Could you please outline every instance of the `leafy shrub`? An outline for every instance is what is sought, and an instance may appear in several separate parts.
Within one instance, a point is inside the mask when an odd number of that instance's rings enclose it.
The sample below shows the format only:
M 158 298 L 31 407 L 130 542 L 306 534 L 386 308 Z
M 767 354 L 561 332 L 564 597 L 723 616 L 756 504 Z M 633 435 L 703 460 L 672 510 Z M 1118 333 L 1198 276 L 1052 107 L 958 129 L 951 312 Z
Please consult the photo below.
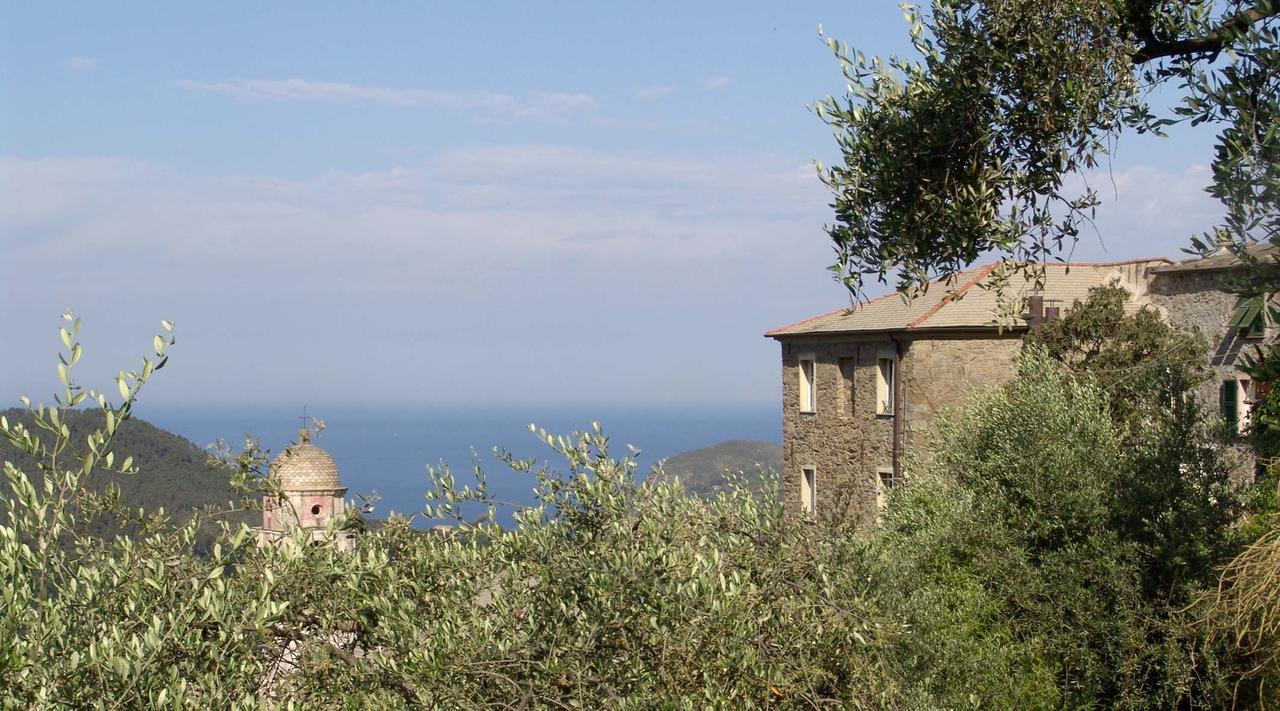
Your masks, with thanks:
M 0 421 L 0 434 L 37 463 L 38 479 L 6 461 L 0 528 L 0 678 L 5 706 L 257 706 L 264 698 L 310 706 L 470 706 L 486 702 L 522 700 L 537 704 L 649 706 L 658 698 L 675 707 L 801 705 L 833 701 L 851 705 L 880 705 L 897 693 L 885 675 L 878 644 L 896 632 L 865 600 L 864 544 L 850 536 L 824 533 L 784 516 L 776 495 L 758 501 L 739 487 L 708 502 L 684 495 L 677 485 L 638 485 L 634 461 L 611 459 L 599 428 L 568 439 L 539 434 L 568 464 L 563 473 L 506 458 L 535 488 L 538 501 L 509 531 L 489 522 L 463 523 L 452 536 L 418 531 L 401 518 L 361 537 L 356 552 L 345 554 L 295 538 L 282 547 L 258 549 L 251 529 L 222 520 L 220 538 L 206 558 L 195 554 L 197 532 L 217 515 L 202 511 L 184 524 L 139 511 L 135 536 L 105 541 L 86 533 L 99 515 L 124 508 L 90 486 L 90 475 L 105 468 L 125 477 L 135 468 L 113 452 L 113 440 L 140 388 L 163 361 L 171 338 L 157 337 L 155 360 L 119 377 L 120 405 L 76 386 L 70 372 L 80 354 L 77 320 L 65 335 L 64 392 L 55 408 L 31 407 L 29 423 Z M 476 486 L 458 487 L 448 470 L 431 473 L 430 514 L 455 514 L 466 500 L 488 500 L 482 472 Z M 247 503 L 272 486 L 260 454 L 250 449 L 236 459 L 229 480 L 243 489 Z M 72 406 L 95 400 L 103 416 L 82 447 L 65 425 Z
M 1220 698 L 1229 692 L 1189 621 L 1179 613 L 1198 584 L 1214 580 L 1213 565 L 1224 561 L 1234 509 L 1224 468 L 1213 458 L 1212 442 L 1175 422 L 1155 422 L 1135 440 L 1114 425 L 1110 394 L 1090 378 L 1070 376 L 1042 351 L 1032 348 L 1023 355 L 1020 376 L 1007 387 L 976 398 L 939 428 L 933 457 L 891 500 L 876 543 L 888 572 L 884 584 L 897 586 L 902 610 L 915 634 L 901 639 L 910 650 L 902 676 L 927 680 L 932 697 L 945 706 L 963 705 L 972 698 L 997 707 L 1113 706 L 1163 709 L 1193 700 Z

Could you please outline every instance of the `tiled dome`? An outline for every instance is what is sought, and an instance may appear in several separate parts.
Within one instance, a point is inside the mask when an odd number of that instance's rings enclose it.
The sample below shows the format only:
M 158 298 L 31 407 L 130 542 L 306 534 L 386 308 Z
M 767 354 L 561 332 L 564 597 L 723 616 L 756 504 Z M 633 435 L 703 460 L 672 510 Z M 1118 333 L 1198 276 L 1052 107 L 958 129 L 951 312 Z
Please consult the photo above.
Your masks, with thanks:
M 302 442 L 289 447 L 272 461 L 271 475 L 279 479 L 282 490 L 307 491 L 334 490 L 342 488 L 336 463 L 328 453 L 303 438 Z

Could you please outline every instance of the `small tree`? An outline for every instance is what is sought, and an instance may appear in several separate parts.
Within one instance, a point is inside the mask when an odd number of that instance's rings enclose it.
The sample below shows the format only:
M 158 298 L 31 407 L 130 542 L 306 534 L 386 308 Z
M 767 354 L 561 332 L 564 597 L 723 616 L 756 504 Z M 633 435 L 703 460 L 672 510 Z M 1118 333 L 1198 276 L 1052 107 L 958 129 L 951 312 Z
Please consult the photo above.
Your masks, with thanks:
M 897 276 L 899 289 L 914 294 L 935 277 L 954 275 L 991 250 L 1013 263 L 1039 263 L 1068 251 L 1100 203 L 1093 188 L 1071 189 L 1068 176 L 1087 177 L 1126 129 L 1153 133 L 1176 121 L 1220 126 L 1211 191 L 1228 211 L 1223 230 L 1240 249 L 1250 241 L 1280 238 L 1280 130 L 1280 53 L 1277 28 L 1280 4 L 1270 0 L 1162 2 L 1147 0 L 933 0 L 928 14 L 915 5 L 903 5 L 917 59 L 868 57 L 833 39 L 829 41 L 844 71 L 848 93 L 819 101 L 816 113 L 832 127 L 844 160 L 820 173 L 835 197 L 835 222 L 828 230 L 838 258 L 831 271 L 856 297 L 862 294 L 865 276 Z M 1168 118 L 1156 118 L 1146 102 L 1147 91 L 1158 84 L 1175 85 L 1183 100 Z M 1280 270 L 1266 263 L 1257 269 L 1267 292 L 1280 288 Z M 1216 239 L 1196 245 L 1211 250 Z
M 1230 558 L 1229 534 L 1234 512 L 1226 474 L 1203 430 L 1174 428 L 1150 407 L 1136 415 L 1153 433 L 1138 437 L 1118 423 L 1111 410 L 1116 398 L 1090 375 L 1073 375 L 1034 346 L 1023 354 L 1018 379 L 975 400 L 948 418 L 937 436 L 935 454 L 890 502 L 878 540 L 909 624 L 917 633 L 903 640 L 903 650 L 913 666 L 905 675 L 925 680 L 940 707 L 962 705 L 970 692 L 993 706 L 1168 708 L 1186 704 L 1213 704 L 1231 696 L 1230 655 L 1217 648 L 1203 648 L 1201 636 L 1180 610 L 1215 580 L 1215 567 Z
M 1207 347 L 1197 333 L 1182 332 L 1169 326 L 1156 310 L 1146 307 L 1126 312 L 1131 294 L 1117 284 L 1091 289 L 1085 301 L 1076 301 L 1068 313 L 1027 335 L 1023 354 L 1040 353 L 1059 363 L 1072 376 L 1087 379 L 1108 396 L 1111 416 L 1123 448 L 1112 485 L 1116 499 L 1112 505 L 1115 529 L 1144 550 L 1143 589 L 1147 599 L 1167 598 L 1174 605 L 1188 603 L 1192 592 L 1209 584 L 1216 577 L 1215 569 L 1233 549 L 1231 529 L 1239 514 L 1239 498 L 1231 481 L 1231 470 L 1222 457 L 1224 431 L 1203 415 L 1195 389 L 1206 380 Z
M 1128 312 L 1131 294 L 1118 284 L 1092 288 L 1084 302 L 1077 300 L 1063 316 L 1028 334 L 1024 342 L 1024 351 L 1038 349 L 1076 375 L 1087 375 L 1112 396 L 1111 410 L 1119 423 L 1131 430 L 1136 423 L 1135 419 L 1166 408 L 1173 402 L 1184 398 L 1206 379 L 1207 346 L 1198 333 L 1181 332 L 1171 327 L 1154 308 L 1146 307 Z

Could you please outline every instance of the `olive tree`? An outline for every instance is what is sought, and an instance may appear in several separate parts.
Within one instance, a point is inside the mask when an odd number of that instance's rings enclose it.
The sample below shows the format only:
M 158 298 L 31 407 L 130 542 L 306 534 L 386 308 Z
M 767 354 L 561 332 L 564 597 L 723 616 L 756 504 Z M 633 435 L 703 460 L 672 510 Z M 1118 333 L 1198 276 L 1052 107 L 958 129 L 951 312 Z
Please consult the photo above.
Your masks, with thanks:
M 820 173 L 834 195 L 835 220 L 828 231 L 838 257 L 831 271 L 858 298 L 868 276 L 884 279 L 896 274 L 897 286 L 910 295 L 934 278 L 952 276 L 989 251 L 1013 263 L 1039 262 L 1061 256 L 1073 244 L 1099 204 L 1097 193 L 1084 180 L 1126 131 L 1157 132 L 1174 122 L 1207 123 L 1219 129 L 1210 192 L 1223 202 L 1227 215 L 1222 231 L 1240 249 L 1250 242 L 1280 237 L 1277 208 L 1280 137 L 1280 50 L 1277 45 L 1280 5 L 1270 0 L 934 0 L 928 12 L 914 5 L 903 5 L 915 57 L 870 57 L 834 39 L 829 40 L 847 79 L 847 93 L 817 102 L 816 111 L 832 128 L 844 159 Z M 1156 116 L 1147 102 L 1148 92 L 1156 85 L 1170 85 L 1182 99 L 1169 116 Z M 1258 267 L 1268 292 L 1280 285 L 1280 269 L 1269 263 Z

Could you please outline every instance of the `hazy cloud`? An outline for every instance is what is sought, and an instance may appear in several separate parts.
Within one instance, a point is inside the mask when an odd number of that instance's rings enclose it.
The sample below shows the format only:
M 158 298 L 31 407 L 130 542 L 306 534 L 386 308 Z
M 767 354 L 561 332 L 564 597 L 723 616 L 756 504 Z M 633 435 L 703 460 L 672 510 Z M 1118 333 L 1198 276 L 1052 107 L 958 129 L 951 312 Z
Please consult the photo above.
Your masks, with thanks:
M 707 79 L 702 82 L 703 87 L 710 90 L 715 90 L 725 88 L 733 84 L 733 80 L 726 77 L 719 77 Z
M 183 79 L 175 82 L 176 86 L 186 90 L 221 95 L 243 100 L 349 103 L 372 103 L 405 108 L 425 107 L 459 111 L 485 112 L 487 118 L 500 120 L 505 117 L 528 118 L 548 118 L 575 111 L 588 111 L 595 108 L 596 100 L 588 94 L 560 92 L 533 92 L 523 98 L 501 93 L 478 91 L 465 92 L 412 88 L 384 87 L 299 79 L 234 79 L 212 82 Z
M 85 375 L 88 382 L 106 382 L 162 317 L 178 322 L 186 371 L 166 371 L 168 397 L 236 400 L 310 397 L 472 400 L 768 400 L 775 385 L 776 346 L 759 336 L 765 329 L 796 318 L 842 297 L 821 269 L 830 259 L 822 230 L 826 197 L 811 168 L 790 159 L 752 156 L 716 161 L 637 151 L 604 151 L 553 145 L 490 145 L 444 152 L 407 165 L 366 172 L 332 171 L 296 180 L 267 176 L 203 176 L 152 163 L 82 158 L 0 159 L 0 294 L 25 306 L 0 314 L 0 330 L 12 335 L 0 344 L 0 391 L 24 392 L 48 378 L 49 324 L 70 304 L 111 335 L 93 337 L 94 359 L 107 369 Z M 326 373 L 322 384 L 306 374 Z
M 630 245 L 611 248 L 610 258 L 627 255 L 655 264 L 737 249 L 756 239 L 771 240 L 762 224 L 820 214 L 824 195 L 811 170 L 753 160 L 736 165 L 641 153 L 595 151 L 561 146 L 484 146 L 442 153 L 418 164 L 365 173 L 331 172 L 303 180 L 251 177 L 200 178 L 142 162 L 74 158 L 34 160 L 11 158 L 0 161 L 0 226 L 10 236 L 31 229 L 49 238 L 13 244 L 16 254 L 36 261 L 46 256 L 144 248 L 172 256 L 222 257 L 203 254 L 208 237 L 250 249 L 266 259 L 257 263 L 269 273 L 271 261 L 303 248 L 320 248 L 314 259 L 334 259 L 356 268 L 371 252 L 346 253 L 353 235 L 385 256 L 431 252 L 437 265 L 493 248 L 496 256 L 526 255 L 537 260 L 579 247 L 566 247 L 606 223 L 613 234 L 632 233 Z M 240 262 L 239 248 L 222 253 L 231 262 Z M 377 275 L 366 284 L 381 289 L 386 283 Z
M 67 59 L 65 63 L 66 68 L 73 71 L 93 71 L 98 69 L 100 65 L 99 59 L 93 57 L 79 56 L 74 56 Z
M 176 399 L 292 401 L 356 398 L 408 401 L 609 400 L 768 400 L 777 396 L 777 346 L 759 336 L 764 330 L 844 305 L 846 296 L 823 269 L 833 258 L 822 225 L 831 220 L 828 196 L 810 166 L 785 158 L 747 155 L 721 161 L 639 151 L 599 150 L 553 145 L 487 145 L 442 152 L 409 164 L 366 172 L 332 171 L 298 179 L 267 176 L 203 176 L 148 162 L 89 158 L 0 159 L 0 294 L 23 307 L 1 312 L 0 391 L 19 392 L 55 378 L 48 364 L 58 312 L 72 304 L 86 315 L 93 363 L 87 382 L 103 383 L 146 342 L 159 317 L 178 321 L 183 352 L 162 391 Z M 1162 255 L 1177 258 L 1189 235 L 1212 226 L 1221 210 L 1201 190 L 1210 177 L 1205 167 L 1171 171 L 1142 167 L 1092 177 L 1104 200 L 1096 222 L 1105 244 L 1088 232 L 1073 255 L 1080 260 Z

